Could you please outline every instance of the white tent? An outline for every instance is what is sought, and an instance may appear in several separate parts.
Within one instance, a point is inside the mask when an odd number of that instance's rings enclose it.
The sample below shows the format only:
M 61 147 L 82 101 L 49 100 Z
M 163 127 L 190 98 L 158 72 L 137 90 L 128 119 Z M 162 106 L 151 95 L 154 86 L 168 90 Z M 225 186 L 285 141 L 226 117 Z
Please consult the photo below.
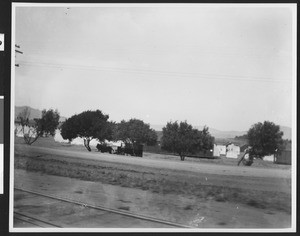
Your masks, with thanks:
M 65 143 L 69 143 L 69 140 L 63 139 L 63 137 L 62 137 L 59 129 L 57 129 L 54 138 L 55 142 Z M 72 140 L 71 144 L 76 145 L 84 145 L 84 141 L 83 139 L 78 137 Z M 115 142 L 109 141 L 105 141 L 108 145 L 112 146 L 119 147 L 122 145 L 124 146 L 124 142 L 120 141 Z M 96 139 L 92 139 L 90 143 L 90 146 L 95 146 L 100 142 Z

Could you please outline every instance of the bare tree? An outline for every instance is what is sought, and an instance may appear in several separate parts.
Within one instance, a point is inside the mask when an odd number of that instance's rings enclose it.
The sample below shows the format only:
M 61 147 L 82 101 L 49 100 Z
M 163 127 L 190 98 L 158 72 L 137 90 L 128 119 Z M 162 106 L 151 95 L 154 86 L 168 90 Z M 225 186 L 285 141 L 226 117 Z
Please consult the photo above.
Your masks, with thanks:
M 24 138 L 26 144 L 30 145 L 35 142 L 38 138 L 44 135 L 50 135 L 54 136 L 55 134 L 55 130 L 57 127 L 59 123 L 59 114 L 57 110 L 51 110 L 53 109 L 48 110 L 48 111 L 44 109 L 42 112 L 42 117 L 39 119 L 29 120 L 30 114 L 30 110 L 27 106 L 18 116 L 17 118 L 19 121 L 22 127 L 23 138 Z
M 22 128 L 22 131 L 23 137 L 26 143 L 28 144 L 32 141 L 30 140 L 36 137 L 36 133 L 32 126 L 31 128 L 30 121 L 30 111 L 29 107 L 24 107 L 26 108 L 22 110 L 17 117 L 18 122 L 19 121 Z

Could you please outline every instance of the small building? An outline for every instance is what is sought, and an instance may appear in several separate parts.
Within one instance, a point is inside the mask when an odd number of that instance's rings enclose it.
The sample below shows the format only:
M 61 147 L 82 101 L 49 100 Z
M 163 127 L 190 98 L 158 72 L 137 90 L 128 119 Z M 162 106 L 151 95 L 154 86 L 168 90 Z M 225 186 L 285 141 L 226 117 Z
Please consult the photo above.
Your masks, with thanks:
M 269 155 L 267 155 L 262 158 L 262 160 L 275 163 L 276 164 L 286 164 L 290 165 L 291 163 L 291 150 L 283 150 L 278 153 L 274 155 L 275 154 Z
M 281 152 L 276 155 L 275 154 L 274 163 L 279 164 L 286 164 L 291 165 L 291 158 L 292 154 L 291 150 L 282 150 Z
M 240 153 L 240 147 L 237 145 L 231 142 L 223 142 L 225 143 L 214 144 L 213 155 L 213 156 L 218 157 L 222 157 L 233 158 L 237 159 L 239 157 Z
M 284 164 L 291 165 L 291 150 L 283 150 L 281 151 L 275 155 L 264 156 L 263 159 L 264 161 L 268 161 L 272 162 L 276 164 Z
M 240 147 L 232 143 L 230 143 L 226 145 L 226 157 L 229 158 L 233 158 L 237 159 L 239 157 L 240 151 Z
M 215 144 L 214 145 L 213 152 L 213 156 L 220 157 L 221 155 L 225 156 L 226 154 L 226 147 L 225 145 Z

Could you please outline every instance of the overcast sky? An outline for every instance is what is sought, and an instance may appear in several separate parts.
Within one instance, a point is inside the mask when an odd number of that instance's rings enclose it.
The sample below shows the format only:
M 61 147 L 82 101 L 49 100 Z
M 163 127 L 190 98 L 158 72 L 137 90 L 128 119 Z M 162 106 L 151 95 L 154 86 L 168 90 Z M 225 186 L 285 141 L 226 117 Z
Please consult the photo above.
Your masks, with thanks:
M 294 70 L 293 12 L 291 5 L 268 5 L 263 7 L 256 5 L 206 5 L 202 4 L 190 5 L 143 5 L 142 7 L 125 5 L 117 7 L 58 7 L 16 7 L 15 22 L 15 42 L 23 53 L 16 55 L 16 63 L 21 65 L 15 68 L 15 106 L 27 105 L 39 109 L 57 108 L 62 116 L 68 117 L 89 109 L 99 109 L 110 116 L 110 119 L 118 122 L 122 119 L 139 118 L 147 123 L 164 125 L 169 121 L 186 121 L 195 126 L 204 125 L 221 130 L 248 130 L 252 124 L 266 120 L 272 121 L 278 124 L 292 127 L 292 109 Z

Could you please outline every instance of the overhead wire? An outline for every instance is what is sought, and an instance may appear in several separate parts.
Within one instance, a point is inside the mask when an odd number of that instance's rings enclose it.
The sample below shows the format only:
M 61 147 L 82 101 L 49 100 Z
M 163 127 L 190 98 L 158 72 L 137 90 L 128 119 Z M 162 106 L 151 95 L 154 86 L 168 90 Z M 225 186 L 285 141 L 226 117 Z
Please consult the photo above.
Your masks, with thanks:
M 114 67 L 89 66 L 85 65 L 67 64 L 60 64 L 39 62 L 25 61 L 19 61 L 18 63 L 22 65 L 29 66 L 34 66 L 47 67 L 72 69 L 87 70 L 104 71 L 108 72 L 127 73 L 133 74 L 150 75 L 166 76 L 173 77 L 178 77 L 195 78 L 202 79 L 223 80 L 227 80 L 244 81 L 267 82 L 273 83 L 276 82 L 288 82 L 285 80 L 275 79 L 264 77 L 247 76 L 231 75 L 208 74 L 200 73 L 182 72 L 154 70 L 144 69 L 130 69 Z

